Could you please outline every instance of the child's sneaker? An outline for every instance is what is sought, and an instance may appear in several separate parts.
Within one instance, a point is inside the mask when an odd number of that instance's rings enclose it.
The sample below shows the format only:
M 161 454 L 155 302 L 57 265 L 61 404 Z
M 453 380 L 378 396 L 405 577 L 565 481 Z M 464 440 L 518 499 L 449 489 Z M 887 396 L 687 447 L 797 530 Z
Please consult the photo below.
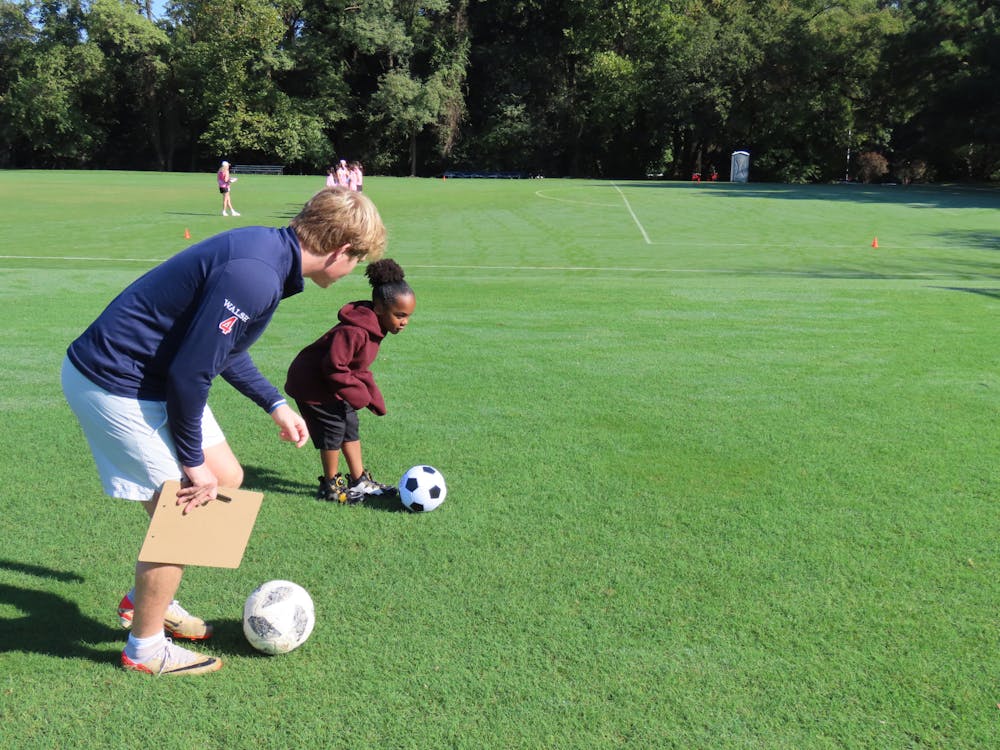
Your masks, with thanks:
M 338 473 L 332 478 L 319 477 L 319 487 L 317 493 L 317 499 L 351 505 L 363 502 L 365 493 L 354 487 L 349 487 L 346 477 L 342 473 Z
M 357 490 L 366 495 L 387 496 L 394 496 L 398 494 L 398 489 L 394 486 L 385 484 L 378 482 L 373 479 L 369 470 L 365 469 L 359 479 L 350 484 L 350 489 Z
M 143 662 L 133 662 L 123 650 L 121 657 L 121 665 L 125 670 L 141 672 L 156 675 L 194 675 L 218 671 L 222 666 L 222 659 L 199 654 L 175 645 L 167 638 L 163 650 L 157 655 Z
M 213 632 L 213 627 L 200 618 L 192 616 L 175 599 L 168 608 L 164 621 L 164 628 L 168 635 L 174 638 L 193 640 L 204 640 L 210 638 Z M 118 610 L 119 622 L 124 629 L 131 629 L 134 610 L 134 604 L 127 593 L 119 603 Z
M 347 482 L 341 473 L 337 473 L 333 478 L 329 478 L 322 476 L 318 477 L 319 485 L 316 497 L 320 500 L 331 502 L 338 502 L 342 503 L 346 501 Z

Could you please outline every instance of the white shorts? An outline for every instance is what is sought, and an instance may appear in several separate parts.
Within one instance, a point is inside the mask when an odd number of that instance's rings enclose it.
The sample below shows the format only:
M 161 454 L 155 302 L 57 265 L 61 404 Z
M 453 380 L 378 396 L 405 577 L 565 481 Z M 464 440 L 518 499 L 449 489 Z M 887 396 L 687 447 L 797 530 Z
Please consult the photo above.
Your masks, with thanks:
M 105 493 L 113 497 L 141 501 L 151 500 L 164 481 L 184 479 L 183 470 L 176 456 L 175 446 L 167 421 L 166 402 L 134 399 L 114 395 L 93 383 L 79 372 L 66 356 L 62 365 L 62 386 L 65 397 L 80 423 L 96 463 Z M 207 404 L 202 417 L 202 448 L 225 442 L 225 436 Z

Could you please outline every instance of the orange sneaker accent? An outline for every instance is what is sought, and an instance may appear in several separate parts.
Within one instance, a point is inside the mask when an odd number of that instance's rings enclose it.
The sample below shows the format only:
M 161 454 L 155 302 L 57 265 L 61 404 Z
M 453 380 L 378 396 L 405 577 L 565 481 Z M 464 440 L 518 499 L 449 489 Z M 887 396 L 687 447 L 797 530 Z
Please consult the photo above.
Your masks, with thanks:
M 121 600 L 118 606 L 118 612 L 119 622 L 122 628 L 130 629 L 132 624 L 132 619 L 134 610 L 134 606 L 127 593 Z

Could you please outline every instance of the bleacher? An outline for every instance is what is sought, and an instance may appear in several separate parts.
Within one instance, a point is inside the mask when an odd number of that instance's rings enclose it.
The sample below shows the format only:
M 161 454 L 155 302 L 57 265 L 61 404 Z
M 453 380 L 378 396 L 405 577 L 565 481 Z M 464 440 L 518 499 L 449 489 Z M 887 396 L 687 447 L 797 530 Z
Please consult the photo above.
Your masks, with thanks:
M 231 167 L 231 171 L 236 174 L 260 174 L 283 175 L 284 165 L 255 165 L 233 164 Z

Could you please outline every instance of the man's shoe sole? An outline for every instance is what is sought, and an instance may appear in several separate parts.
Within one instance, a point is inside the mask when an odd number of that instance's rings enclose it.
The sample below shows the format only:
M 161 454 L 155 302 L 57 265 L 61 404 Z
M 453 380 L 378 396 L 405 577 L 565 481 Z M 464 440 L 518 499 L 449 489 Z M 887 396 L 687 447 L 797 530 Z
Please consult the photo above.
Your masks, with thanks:
M 220 670 L 223 664 L 221 659 L 214 657 L 205 657 L 202 661 L 158 673 L 141 663 L 134 662 L 123 652 L 121 656 L 121 665 L 123 669 L 153 675 L 190 676 L 209 673 Z

